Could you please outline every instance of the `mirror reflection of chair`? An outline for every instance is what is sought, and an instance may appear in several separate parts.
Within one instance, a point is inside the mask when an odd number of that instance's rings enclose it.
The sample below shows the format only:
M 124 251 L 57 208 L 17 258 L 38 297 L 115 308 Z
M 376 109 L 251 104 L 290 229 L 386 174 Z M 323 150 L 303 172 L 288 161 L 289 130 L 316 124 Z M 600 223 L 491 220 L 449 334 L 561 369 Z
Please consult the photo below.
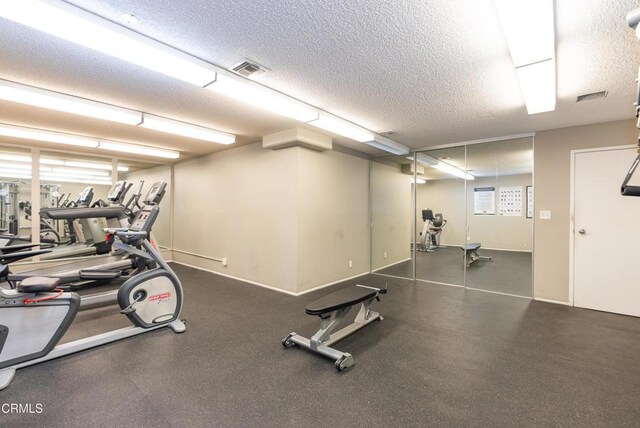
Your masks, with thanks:
M 423 231 L 419 234 L 421 235 L 419 251 L 426 252 L 434 252 L 436 248 L 441 248 L 445 246 L 440 245 L 440 240 L 443 229 L 447 222 L 443 217 L 443 213 L 437 213 L 434 215 L 432 209 L 422 209 L 422 218 L 424 222 Z

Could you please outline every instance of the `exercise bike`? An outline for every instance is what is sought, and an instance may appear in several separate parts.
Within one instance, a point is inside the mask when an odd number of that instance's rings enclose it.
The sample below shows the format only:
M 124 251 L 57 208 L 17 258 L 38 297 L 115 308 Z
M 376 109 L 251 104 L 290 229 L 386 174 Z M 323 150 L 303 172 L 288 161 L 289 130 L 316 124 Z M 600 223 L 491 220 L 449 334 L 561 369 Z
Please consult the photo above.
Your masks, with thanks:
M 440 248 L 445 246 L 440 245 L 440 239 L 443 229 L 447 222 L 441 213 L 437 213 L 434 215 L 432 209 L 422 209 L 422 218 L 424 222 L 423 231 L 419 234 L 421 235 L 419 251 L 424 252 L 434 252 L 436 248 Z
M 128 228 L 108 228 L 104 230 L 112 244 L 118 248 L 154 262 L 157 267 L 130 278 L 118 289 L 117 300 L 123 314 L 128 318 L 132 326 L 82 339 L 56 346 L 64 335 L 83 304 L 82 298 L 76 292 L 65 292 L 58 288 L 61 278 L 31 277 L 20 282 L 15 290 L 0 288 L 0 391 L 8 386 L 18 369 L 165 327 L 170 327 L 176 334 L 186 331 L 185 322 L 179 319 L 183 303 L 183 290 L 179 279 L 149 240 L 150 228 L 160 211 L 157 205 L 144 205 Z M 37 250 L 0 256 L 0 270 L 5 270 L 10 262 L 51 250 Z M 116 236 L 120 242 L 114 242 Z

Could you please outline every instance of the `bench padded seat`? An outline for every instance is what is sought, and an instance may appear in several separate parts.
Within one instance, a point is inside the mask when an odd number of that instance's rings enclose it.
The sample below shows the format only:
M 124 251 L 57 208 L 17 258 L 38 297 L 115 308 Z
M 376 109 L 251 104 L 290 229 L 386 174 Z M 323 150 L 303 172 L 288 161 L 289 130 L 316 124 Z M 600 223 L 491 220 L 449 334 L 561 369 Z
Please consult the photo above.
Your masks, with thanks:
M 331 293 L 310 304 L 306 308 L 306 313 L 310 315 L 322 315 L 328 313 L 354 305 L 374 297 L 379 293 L 385 293 L 387 289 L 381 289 L 381 290 L 363 287 L 353 286 Z
M 31 277 L 21 281 L 18 285 L 17 288 L 19 292 L 29 293 L 33 293 L 47 291 L 52 291 L 59 285 L 61 281 L 59 278 L 43 277 Z
M 467 251 L 471 251 L 478 250 L 481 246 L 481 244 L 479 243 L 469 243 L 465 245 L 464 248 Z

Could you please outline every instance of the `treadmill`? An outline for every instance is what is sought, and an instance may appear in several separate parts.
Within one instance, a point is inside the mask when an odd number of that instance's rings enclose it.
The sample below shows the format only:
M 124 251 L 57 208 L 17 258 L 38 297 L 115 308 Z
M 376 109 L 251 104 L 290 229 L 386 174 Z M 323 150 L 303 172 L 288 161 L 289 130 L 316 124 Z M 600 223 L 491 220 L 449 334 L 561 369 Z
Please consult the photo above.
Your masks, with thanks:
M 147 260 L 128 253 L 120 253 L 116 250 L 112 253 L 80 260 L 76 260 L 56 265 L 13 274 L 9 273 L 5 278 L 12 286 L 29 277 L 39 276 L 61 278 L 66 285 L 61 287 L 70 290 L 77 290 L 88 286 L 115 285 L 125 281 L 129 276 L 150 267 Z M 108 227 L 129 227 L 129 218 L 126 214 L 126 207 L 116 206 L 89 208 L 72 208 L 76 214 L 72 215 L 87 216 L 101 214 L 108 218 L 117 215 L 120 222 L 117 226 Z M 144 205 L 159 205 L 166 191 L 166 182 L 155 182 L 144 199 Z M 65 216 L 64 209 L 60 209 L 60 215 Z M 116 185 L 122 182 L 117 182 L 111 189 L 115 190 Z M 123 182 L 127 190 L 131 187 Z M 110 192 L 109 197 L 117 194 Z M 123 193 L 118 200 L 124 198 Z M 118 246 L 117 241 L 114 246 Z M 148 226 L 152 227 L 153 223 Z
M 104 209 L 113 207 L 89 207 L 94 195 L 92 187 L 86 187 L 71 207 L 55 208 L 42 208 L 39 215 L 42 219 L 66 221 L 70 235 L 70 240 L 64 245 L 59 245 L 50 253 L 41 256 L 41 260 L 52 260 L 65 258 L 90 256 L 98 254 L 108 254 L 111 250 L 111 245 L 106 242 L 106 237 L 102 231 L 103 227 L 101 218 L 106 218 L 108 227 L 122 227 L 118 219 L 121 215 L 121 211 Z M 113 198 L 117 201 L 120 197 L 119 192 L 126 188 L 126 182 L 117 182 L 111 187 L 108 198 Z M 84 238 L 83 243 L 75 230 L 75 220 L 79 220 Z

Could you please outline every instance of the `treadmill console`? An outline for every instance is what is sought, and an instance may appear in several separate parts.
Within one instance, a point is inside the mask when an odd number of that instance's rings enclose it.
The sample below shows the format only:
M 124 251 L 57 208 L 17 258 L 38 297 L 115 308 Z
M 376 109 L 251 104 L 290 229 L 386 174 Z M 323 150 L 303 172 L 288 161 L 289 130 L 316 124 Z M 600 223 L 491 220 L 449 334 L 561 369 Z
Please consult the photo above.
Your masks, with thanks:
M 89 186 L 84 189 L 79 195 L 75 203 L 79 206 L 88 206 L 91 202 L 94 196 L 93 187 Z
M 125 189 L 127 184 L 126 181 L 120 181 L 114 183 L 108 193 L 107 198 L 110 202 L 114 203 L 118 201 L 119 201 L 122 196 L 122 193 Z
M 166 191 L 166 187 L 167 183 L 163 182 L 155 182 L 151 187 L 143 201 L 147 205 L 158 205 L 162 199 Z
M 128 229 L 135 232 L 145 231 L 143 232 L 150 232 L 153 225 L 159 213 L 159 207 L 152 205 L 145 205 L 138 212 L 132 223 Z

